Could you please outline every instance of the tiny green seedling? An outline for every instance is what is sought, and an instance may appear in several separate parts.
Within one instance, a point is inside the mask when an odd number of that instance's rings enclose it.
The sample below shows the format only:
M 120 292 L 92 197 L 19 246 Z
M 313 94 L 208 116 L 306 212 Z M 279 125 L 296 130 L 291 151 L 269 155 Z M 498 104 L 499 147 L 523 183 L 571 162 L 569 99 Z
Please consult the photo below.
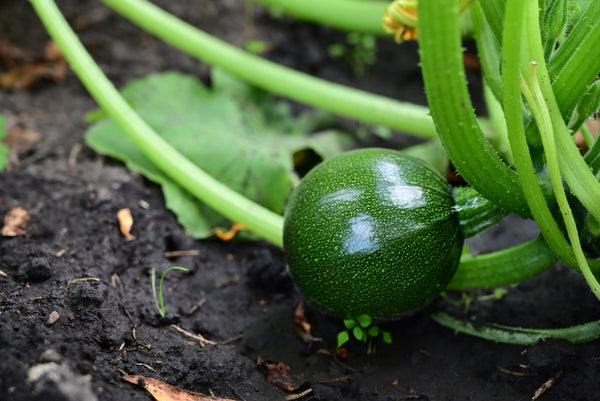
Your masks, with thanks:
M 161 316 L 164 317 L 166 313 L 164 304 L 163 295 L 163 282 L 166 275 L 169 271 L 174 270 L 178 270 L 189 271 L 189 269 L 182 267 L 177 266 L 173 266 L 164 271 L 161 277 L 158 288 L 158 295 L 157 297 L 156 276 L 156 269 L 154 268 L 152 269 L 151 280 L 154 302 Z
M 357 340 L 366 343 L 368 348 L 367 350 L 368 354 L 372 354 L 374 351 L 373 340 L 381 334 L 383 341 L 388 344 L 392 343 L 391 333 L 388 331 L 381 330 L 378 326 L 373 324 L 372 318 L 368 315 L 361 315 L 354 319 L 346 319 L 343 321 L 346 328 L 347 329 L 337 334 L 337 348 L 341 347 L 350 340 L 350 331 Z

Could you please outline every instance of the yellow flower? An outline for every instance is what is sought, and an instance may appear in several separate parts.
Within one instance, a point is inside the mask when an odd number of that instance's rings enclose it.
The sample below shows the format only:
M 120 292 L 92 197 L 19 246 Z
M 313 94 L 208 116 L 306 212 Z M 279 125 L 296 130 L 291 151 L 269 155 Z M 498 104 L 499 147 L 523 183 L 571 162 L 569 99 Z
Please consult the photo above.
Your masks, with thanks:
M 399 43 L 410 40 L 415 40 L 418 38 L 417 25 L 417 4 L 418 0 L 395 0 L 385 11 L 385 16 L 383 20 L 384 29 L 389 33 L 394 34 L 395 40 Z
M 399 43 L 410 40 L 415 40 L 418 38 L 417 23 L 418 17 L 417 8 L 418 0 L 395 0 L 392 4 L 386 8 L 383 20 L 383 26 L 387 33 L 394 34 L 395 41 Z M 459 0 L 459 8 L 462 13 L 474 0 Z

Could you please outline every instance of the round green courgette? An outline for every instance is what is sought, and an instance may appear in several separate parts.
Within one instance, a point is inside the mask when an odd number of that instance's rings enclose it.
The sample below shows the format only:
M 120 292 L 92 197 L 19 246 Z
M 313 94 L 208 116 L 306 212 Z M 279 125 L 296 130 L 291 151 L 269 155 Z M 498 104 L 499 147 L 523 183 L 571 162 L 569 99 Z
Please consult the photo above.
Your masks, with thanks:
M 458 266 L 463 242 L 463 236 L 451 192 L 445 180 L 436 173 L 415 160 L 407 158 L 392 150 L 380 149 L 363 149 L 348 152 L 319 164 L 304 177 L 289 198 L 284 215 L 284 247 L 287 256 L 289 272 L 303 296 L 326 311 L 343 318 L 353 318 L 365 314 L 376 318 L 389 319 L 425 305 L 439 294 L 449 282 Z

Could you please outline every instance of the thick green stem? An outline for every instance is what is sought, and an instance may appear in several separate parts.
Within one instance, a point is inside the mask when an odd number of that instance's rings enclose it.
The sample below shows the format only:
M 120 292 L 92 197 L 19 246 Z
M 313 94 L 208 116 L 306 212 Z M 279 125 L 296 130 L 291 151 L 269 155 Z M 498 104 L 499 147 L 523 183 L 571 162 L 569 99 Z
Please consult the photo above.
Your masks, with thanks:
M 390 5 L 389 1 L 338 0 L 250 0 L 256 3 L 271 7 L 295 18 L 301 20 L 316 23 L 338 29 L 347 31 L 367 33 L 381 36 L 384 35 L 391 36 L 383 30 L 382 20 L 385 9 Z
M 182 21 L 144 0 L 101 0 L 107 5 L 144 29 L 168 43 L 192 56 L 224 70 L 258 87 L 303 103 L 364 122 L 384 125 L 402 132 L 428 139 L 436 137 L 435 129 L 427 108 L 410 103 L 402 102 L 330 82 L 282 66 L 243 51 L 216 38 Z
M 462 291 L 485 288 L 491 288 L 518 283 L 535 276 L 550 268 L 557 260 L 556 255 L 546 244 L 541 236 L 535 239 L 514 247 L 493 253 L 476 256 L 469 256 L 463 257 L 456 273 L 447 288 L 449 290 L 458 290 Z
M 486 198 L 495 202 L 505 209 L 527 217 L 530 213 L 516 173 L 499 158 L 496 152 L 487 141 L 476 119 L 468 91 L 463 62 L 458 3 L 454 0 L 420 0 L 419 5 L 419 39 L 423 73 L 427 97 L 438 132 L 444 146 L 459 173 Z
M 108 80 L 77 38 L 52 0 L 30 0 L 33 6 L 50 34 L 62 50 L 71 67 L 91 94 L 103 109 L 153 163 L 178 184 L 203 201 L 215 210 L 232 220 L 243 224 L 257 235 L 277 245 L 282 245 L 282 231 L 283 221 L 282 217 L 249 200 L 216 180 L 185 158 L 157 134 L 136 114 Z

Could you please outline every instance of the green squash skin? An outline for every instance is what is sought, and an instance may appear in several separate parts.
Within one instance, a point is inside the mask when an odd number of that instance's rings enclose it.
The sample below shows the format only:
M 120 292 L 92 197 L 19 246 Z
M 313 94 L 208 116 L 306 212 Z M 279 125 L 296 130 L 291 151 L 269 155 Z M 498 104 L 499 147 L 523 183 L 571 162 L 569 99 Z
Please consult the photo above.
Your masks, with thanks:
M 284 248 L 287 256 L 289 272 L 304 297 L 326 311 L 342 318 L 354 318 L 363 314 L 382 319 L 391 319 L 427 304 L 444 290 L 457 268 L 462 250 L 463 237 L 451 192 L 444 179 L 415 160 L 409 159 L 392 150 L 380 149 L 363 149 L 345 153 L 318 165 L 305 176 L 288 200 L 284 216 Z

